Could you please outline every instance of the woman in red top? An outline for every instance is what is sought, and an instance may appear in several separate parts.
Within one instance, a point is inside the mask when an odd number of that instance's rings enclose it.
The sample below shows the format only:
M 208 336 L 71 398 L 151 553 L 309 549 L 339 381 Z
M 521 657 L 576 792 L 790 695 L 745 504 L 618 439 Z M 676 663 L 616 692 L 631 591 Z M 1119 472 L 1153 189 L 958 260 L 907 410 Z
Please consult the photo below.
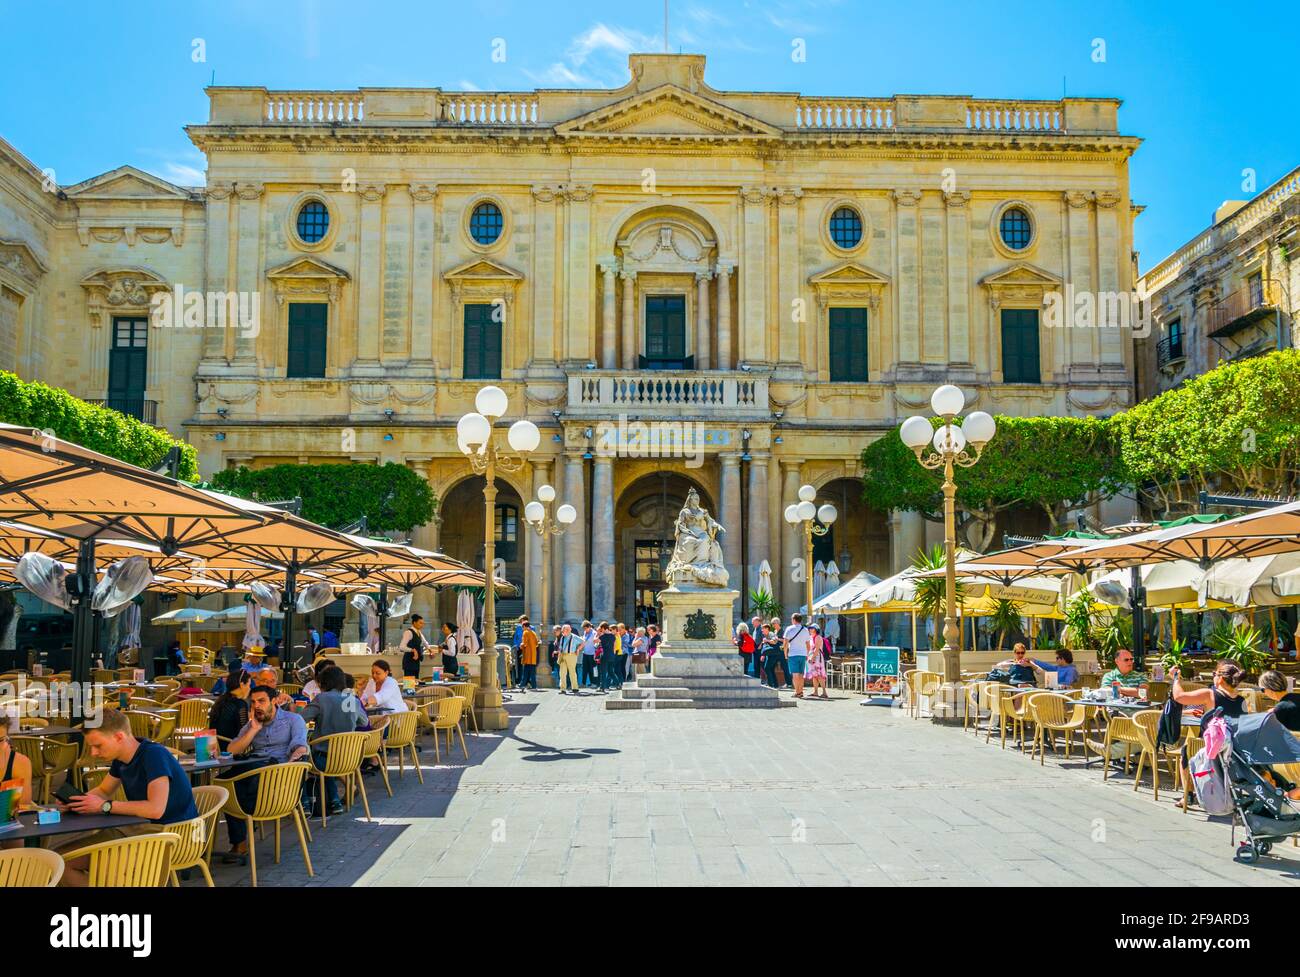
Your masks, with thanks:
M 754 664 L 755 646 L 754 639 L 750 632 L 748 625 L 742 622 L 737 627 L 736 643 L 743 663 L 744 674 L 751 674 L 751 665 Z M 755 664 L 755 675 L 757 666 Z

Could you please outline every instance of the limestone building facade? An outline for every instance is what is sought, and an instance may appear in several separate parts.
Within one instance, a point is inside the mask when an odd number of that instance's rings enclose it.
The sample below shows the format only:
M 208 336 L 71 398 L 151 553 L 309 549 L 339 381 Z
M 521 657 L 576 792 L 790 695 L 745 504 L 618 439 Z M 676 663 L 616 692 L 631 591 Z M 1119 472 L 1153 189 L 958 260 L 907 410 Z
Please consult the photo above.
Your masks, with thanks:
M 801 483 L 812 483 L 842 514 L 817 551 L 845 574 L 901 568 L 933 533 L 916 514 L 877 514 L 860 500 L 859 453 L 948 381 L 962 385 L 970 407 L 1014 415 L 1107 413 L 1131 402 L 1133 344 L 1117 330 L 1046 329 L 1040 319 L 1047 293 L 1065 287 L 1125 291 L 1134 287 L 1128 161 L 1139 140 L 1120 134 L 1116 99 L 986 100 L 961 96 L 829 97 L 712 89 L 702 55 L 631 55 L 629 81 L 619 89 L 498 93 L 379 88 L 337 92 L 211 87 L 209 119 L 186 130 L 208 161 L 205 187 L 178 187 L 128 166 L 72 186 L 57 186 L 8 144 L 0 145 L 0 366 L 141 415 L 195 443 L 204 475 L 226 466 L 305 461 L 400 461 L 427 478 L 441 503 L 438 521 L 417 531 L 416 541 L 475 562 L 483 556 L 482 486 L 458 453 L 454 426 L 483 384 L 496 383 L 510 395 L 509 421 L 528 416 L 542 428 L 542 445 L 521 472 L 501 477 L 496 516 L 497 550 L 535 620 L 541 616 L 541 549 L 521 514 L 539 485 L 550 482 L 581 517 L 553 548 L 550 620 L 591 615 L 630 621 L 646 615 L 671 547 L 673 519 L 691 485 L 726 528 L 725 556 L 734 580 L 752 587 L 767 560 L 787 609 L 803 602 L 793 568 L 803 546 L 781 517 Z M 158 293 L 174 321 L 149 323 Z
M 1216 210 L 1211 226 L 1141 276 L 1139 288 L 1150 308 L 1150 332 L 1136 341 L 1135 372 L 1139 399 L 1147 399 L 1224 363 L 1300 344 L 1295 332 L 1293 296 L 1300 297 L 1300 263 L 1295 258 L 1300 246 L 1300 168 L 1296 168 L 1249 200 L 1226 201 Z

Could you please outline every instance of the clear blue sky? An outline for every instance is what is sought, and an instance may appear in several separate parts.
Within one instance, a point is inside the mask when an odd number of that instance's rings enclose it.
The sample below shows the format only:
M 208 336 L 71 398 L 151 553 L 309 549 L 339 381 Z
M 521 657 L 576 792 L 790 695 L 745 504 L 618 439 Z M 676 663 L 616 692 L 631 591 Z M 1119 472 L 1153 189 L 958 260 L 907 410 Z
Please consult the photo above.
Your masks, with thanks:
M 1055 98 L 1063 94 L 1121 97 L 1121 130 L 1146 140 L 1131 164 L 1132 195 L 1148 208 L 1136 227 L 1144 269 L 1205 227 L 1220 201 L 1244 197 L 1242 170 L 1254 169 L 1260 190 L 1300 163 L 1295 107 L 1293 18 L 1282 5 L 1147 2 L 879 3 L 827 0 L 671 0 L 670 49 L 708 54 L 707 80 L 716 87 L 844 95 L 947 93 L 990 97 Z M 488 90 L 623 84 L 628 50 L 662 50 L 663 0 L 406 2 L 311 0 L 224 0 L 220 2 L 0 2 L 0 134 L 67 185 L 127 162 L 179 183 L 202 183 L 203 157 L 188 143 L 181 126 L 206 120 L 206 83 L 284 88 L 352 89 L 361 86 L 421 86 Z M 806 62 L 790 58 L 795 37 L 806 41 Z M 505 62 L 492 61 L 494 38 L 505 39 Z M 205 63 L 192 60 L 195 38 L 205 41 Z M 1094 38 L 1105 42 L 1105 62 L 1094 61 Z

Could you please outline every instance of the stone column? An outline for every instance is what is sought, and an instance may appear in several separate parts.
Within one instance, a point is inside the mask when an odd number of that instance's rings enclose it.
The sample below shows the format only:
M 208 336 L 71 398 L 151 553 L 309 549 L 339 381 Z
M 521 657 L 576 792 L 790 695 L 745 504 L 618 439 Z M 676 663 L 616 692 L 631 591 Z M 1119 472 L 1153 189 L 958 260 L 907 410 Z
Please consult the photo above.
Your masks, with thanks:
M 774 580 L 774 586 L 779 589 L 781 602 L 787 615 L 802 604 L 805 599 L 804 581 L 795 579 L 795 566 L 801 566 L 805 559 L 803 533 L 799 526 L 792 526 L 782 517 L 782 550 L 779 580 Z M 783 514 L 786 506 L 798 502 L 797 494 L 801 483 L 799 465 L 797 461 L 782 460 L 782 485 L 780 508 Z
M 726 531 L 722 539 L 723 558 L 729 575 L 729 585 L 738 590 L 744 583 L 741 546 L 744 529 L 742 522 L 739 457 L 736 453 L 727 453 L 718 456 L 721 468 L 718 521 Z
M 696 272 L 695 278 L 697 287 L 696 308 L 696 343 L 695 370 L 708 370 L 710 366 L 709 289 L 710 272 Z
M 601 327 L 601 352 L 600 367 L 605 370 L 613 370 L 618 368 L 617 348 L 618 340 L 618 328 L 616 322 L 616 264 L 612 259 L 601 263 L 603 278 L 603 297 Z
M 730 282 L 731 266 L 720 262 L 717 266 L 717 348 L 717 370 L 733 370 L 731 328 L 731 307 Z
M 565 457 L 564 499 L 577 510 L 577 519 L 563 537 L 563 553 L 562 602 L 565 618 L 579 621 L 588 616 L 587 587 L 587 529 L 590 517 L 585 502 L 585 464 L 581 452 L 576 452 Z
M 769 532 L 768 455 L 764 453 L 754 453 L 749 467 L 747 543 L 748 552 L 747 561 L 746 586 L 748 590 L 758 589 L 758 569 L 764 559 L 773 562 L 768 543 Z
M 636 369 L 636 359 L 638 350 L 637 335 L 635 289 L 636 272 L 625 270 L 619 274 L 623 284 L 622 303 L 622 365 L 625 370 Z
M 591 586 L 592 620 L 615 620 L 615 596 L 614 592 L 615 572 L 614 509 L 612 466 L 613 458 L 607 455 L 597 454 L 594 461 L 591 496 L 592 527 Z
M 911 566 L 916 556 L 926 545 L 926 529 L 924 517 L 918 512 L 899 510 L 894 510 L 889 518 L 891 571 L 897 573 Z

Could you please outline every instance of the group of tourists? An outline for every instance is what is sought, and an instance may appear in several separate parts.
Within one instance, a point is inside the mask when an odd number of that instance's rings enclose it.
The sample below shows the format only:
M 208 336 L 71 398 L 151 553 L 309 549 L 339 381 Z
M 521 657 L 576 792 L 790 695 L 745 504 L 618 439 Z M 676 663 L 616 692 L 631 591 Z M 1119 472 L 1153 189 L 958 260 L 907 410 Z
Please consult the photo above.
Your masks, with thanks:
M 758 678 L 762 684 L 772 688 L 793 689 L 795 699 L 805 699 L 805 684 L 811 684 L 813 698 L 827 699 L 827 668 L 833 649 L 833 643 L 816 622 L 806 622 L 803 613 L 793 613 L 791 623 L 783 628 L 779 616 L 767 620 L 755 615 L 748 624 L 741 622 L 735 628 L 733 639 L 741 658 L 745 673 Z

